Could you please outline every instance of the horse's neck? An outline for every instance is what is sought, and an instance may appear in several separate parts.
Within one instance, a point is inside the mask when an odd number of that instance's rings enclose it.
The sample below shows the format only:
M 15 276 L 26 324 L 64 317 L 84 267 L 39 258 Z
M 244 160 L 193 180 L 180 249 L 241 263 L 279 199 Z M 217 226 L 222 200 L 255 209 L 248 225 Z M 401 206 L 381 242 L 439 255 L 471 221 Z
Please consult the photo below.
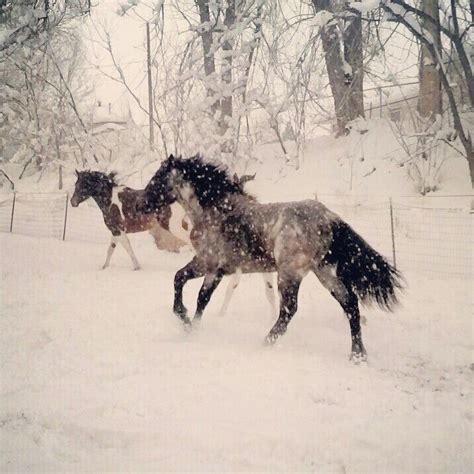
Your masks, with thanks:
M 98 206 L 104 214 L 109 212 L 110 207 L 112 203 L 112 190 L 111 190 L 99 195 L 94 195 L 93 198 L 96 202 Z
M 199 204 L 189 202 L 189 201 L 184 199 L 178 198 L 177 201 L 181 206 L 184 210 L 186 215 L 190 220 L 193 227 L 196 227 L 203 219 L 203 214 L 204 214 L 203 210 Z
M 178 198 L 178 202 L 183 208 L 186 214 L 189 218 L 193 227 L 205 226 L 212 222 L 216 222 L 226 218 L 226 216 L 235 213 L 240 213 L 243 207 L 244 207 L 249 203 L 254 202 L 253 199 L 245 195 L 231 195 L 224 201 L 220 202 L 218 206 L 212 206 L 208 208 L 203 208 L 195 197 L 191 199 L 183 199 L 181 195 Z

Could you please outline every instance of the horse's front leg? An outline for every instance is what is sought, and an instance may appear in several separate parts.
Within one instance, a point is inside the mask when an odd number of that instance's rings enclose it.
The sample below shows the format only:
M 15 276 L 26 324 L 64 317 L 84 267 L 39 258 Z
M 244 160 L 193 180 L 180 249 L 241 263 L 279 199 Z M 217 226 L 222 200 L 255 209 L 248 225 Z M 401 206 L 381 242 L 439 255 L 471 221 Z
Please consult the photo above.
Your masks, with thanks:
M 213 293 L 221 281 L 224 275 L 224 271 L 220 269 L 214 273 L 206 275 L 203 283 L 199 292 L 197 303 L 196 312 L 193 319 L 193 323 L 195 322 L 199 323 L 201 319 L 204 310 L 207 305 L 208 304 Z
M 187 281 L 204 276 L 204 273 L 197 259 L 193 257 L 193 260 L 186 265 L 175 274 L 174 281 L 174 300 L 173 311 L 185 324 L 189 325 L 190 321 L 187 315 L 187 311 L 183 303 L 183 288 Z
M 117 237 L 112 234 L 111 237 L 111 241 L 108 248 L 106 260 L 102 268 L 102 269 L 106 269 L 109 266 L 111 258 L 115 250 L 117 243 Z
M 283 275 L 279 273 L 278 276 L 278 288 L 280 295 L 280 310 L 278 319 L 265 339 L 265 344 L 272 344 L 282 335 L 286 332 L 288 324 L 297 310 L 298 293 L 301 282 L 301 277 L 294 275 Z

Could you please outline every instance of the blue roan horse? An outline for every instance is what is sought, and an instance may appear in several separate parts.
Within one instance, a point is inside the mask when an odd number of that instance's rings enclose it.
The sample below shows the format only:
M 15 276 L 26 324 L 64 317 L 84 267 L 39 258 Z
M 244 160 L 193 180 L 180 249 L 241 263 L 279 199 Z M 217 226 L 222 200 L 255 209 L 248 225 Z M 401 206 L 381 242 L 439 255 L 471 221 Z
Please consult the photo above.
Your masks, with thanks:
M 362 340 L 358 302 L 369 303 L 374 301 L 389 311 L 397 301 L 396 290 L 401 288 L 401 275 L 344 221 L 318 201 L 313 200 L 285 203 L 262 204 L 244 192 L 242 186 L 216 165 L 205 162 L 200 156 L 184 159 L 170 156 L 162 164 L 145 189 L 141 205 L 146 212 L 157 211 L 177 201 L 183 206 L 193 225 L 191 240 L 196 252 L 194 259 L 176 273 L 174 281 L 175 290 L 174 311 L 185 324 L 190 324 L 182 298 L 184 284 L 191 279 L 205 277 L 199 293 L 194 321 L 199 321 L 210 298 L 223 276 L 240 270 L 244 273 L 277 271 L 280 300 L 279 317 L 266 338 L 266 343 L 272 343 L 287 330 L 287 326 L 297 309 L 298 291 L 302 280 L 311 270 L 342 307 L 349 320 L 352 343 L 351 359 L 356 360 L 365 359 L 366 353 Z

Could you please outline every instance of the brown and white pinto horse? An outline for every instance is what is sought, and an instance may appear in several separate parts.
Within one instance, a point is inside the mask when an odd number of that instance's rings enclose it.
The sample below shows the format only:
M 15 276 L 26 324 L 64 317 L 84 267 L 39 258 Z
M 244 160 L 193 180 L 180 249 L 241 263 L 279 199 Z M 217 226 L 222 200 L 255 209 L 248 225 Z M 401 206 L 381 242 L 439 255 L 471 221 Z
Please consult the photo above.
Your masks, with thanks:
M 114 173 L 107 174 L 97 171 L 76 171 L 77 179 L 73 196 L 70 201 L 72 206 L 76 207 L 82 202 L 89 198 L 93 198 L 102 212 L 105 224 L 112 234 L 111 239 L 103 269 L 108 268 L 117 243 L 121 243 L 132 260 L 134 270 L 138 270 L 140 266 L 126 234 L 141 232 L 149 230 L 158 248 L 169 251 L 176 252 L 187 243 L 176 237 L 169 230 L 169 224 L 172 212 L 169 206 L 158 212 L 146 213 L 137 211 L 137 202 L 142 198 L 143 190 L 136 190 L 128 187 L 120 186 L 116 183 Z M 183 230 L 187 225 L 183 220 Z

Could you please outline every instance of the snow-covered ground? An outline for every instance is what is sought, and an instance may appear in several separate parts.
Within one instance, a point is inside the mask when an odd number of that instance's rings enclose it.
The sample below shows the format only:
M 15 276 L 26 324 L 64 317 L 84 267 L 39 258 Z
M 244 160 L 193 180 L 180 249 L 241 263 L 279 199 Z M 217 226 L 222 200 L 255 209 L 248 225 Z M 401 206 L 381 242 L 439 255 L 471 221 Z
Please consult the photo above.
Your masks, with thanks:
M 285 335 L 275 347 L 265 348 L 261 343 L 272 322 L 259 275 L 244 276 L 225 317 L 217 316 L 227 282 L 219 287 L 198 331 L 186 334 L 171 312 L 173 273 L 189 259 L 191 254 L 172 255 L 156 251 L 148 234 L 131 236 L 143 270 L 133 273 L 127 254 L 119 247 L 109 269 L 100 271 L 106 251 L 106 245 L 0 234 L 1 300 L 1 326 L 0 471 L 220 471 L 409 472 L 473 472 L 473 350 L 471 282 L 466 279 L 432 280 L 421 274 L 406 274 L 408 287 L 395 314 L 387 314 L 375 309 L 363 309 L 369 323 L 363 328 L 369 359 L 366 365 L 355 366 L 347 359 L 350 347 L 349 327 L 340 309 L 312 275 L 307 277 L 301 288 L 299 310 Z M 184 299 L 192 309 L 199 283 L 194 281 L 187 286 Z

